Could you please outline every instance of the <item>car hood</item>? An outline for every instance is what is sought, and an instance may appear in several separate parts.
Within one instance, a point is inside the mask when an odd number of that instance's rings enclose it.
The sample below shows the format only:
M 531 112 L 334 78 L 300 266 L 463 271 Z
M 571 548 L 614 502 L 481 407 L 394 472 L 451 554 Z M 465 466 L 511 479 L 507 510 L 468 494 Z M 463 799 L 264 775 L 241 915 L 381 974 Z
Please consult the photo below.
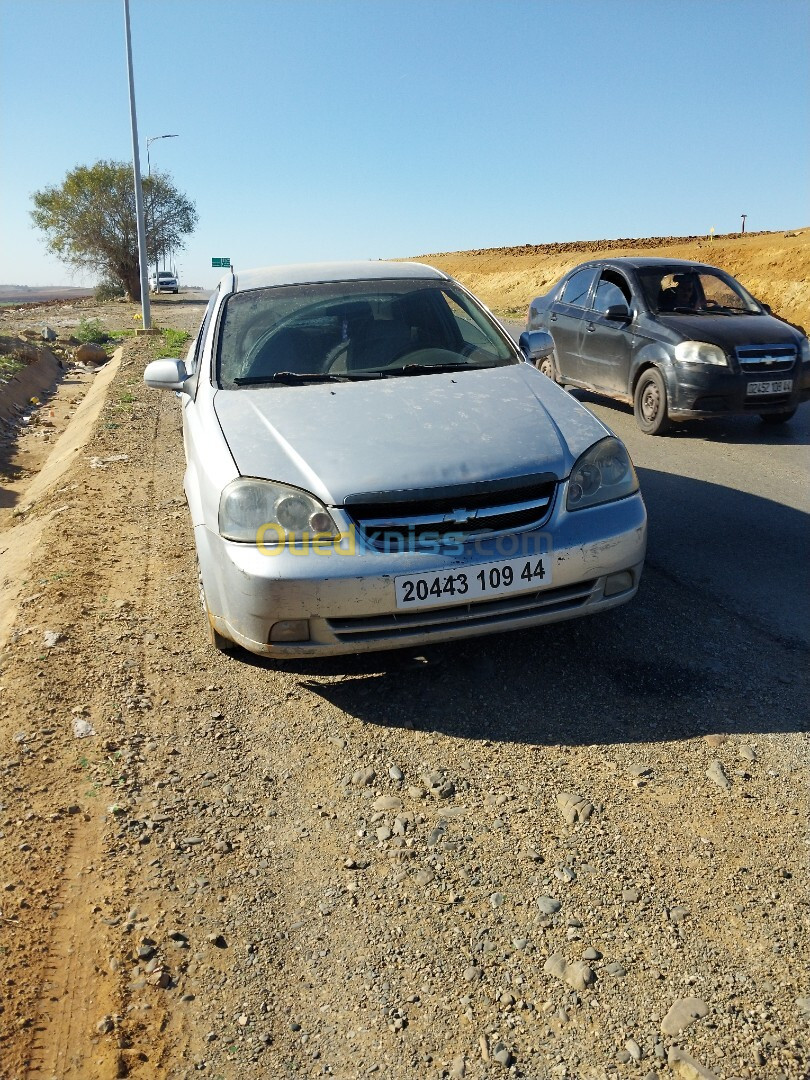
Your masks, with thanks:
M 769 315 L 742 315 L 734 316 L 712 315 L 691 315 L 676 314 L 659 316 L 656 322 L 658 326 L 669 329 L 684 340 L 696 340 L 716 344 L 726 349 L 739 345 L 790 344 L 798 345 L 798 332 L 782 321 Z
M 434 488 L 541 473 L 564 479 L 581 452 L 610 432 L 593 415 L 528 364 L 457 373 L 399 377 L 365 382 L 255 387 L 216 391 L 214 408 L 239 472 L 244 475 L 276 480 L 306 489 L 330 505 L 340 505 L 348 496 L 382 491 Z

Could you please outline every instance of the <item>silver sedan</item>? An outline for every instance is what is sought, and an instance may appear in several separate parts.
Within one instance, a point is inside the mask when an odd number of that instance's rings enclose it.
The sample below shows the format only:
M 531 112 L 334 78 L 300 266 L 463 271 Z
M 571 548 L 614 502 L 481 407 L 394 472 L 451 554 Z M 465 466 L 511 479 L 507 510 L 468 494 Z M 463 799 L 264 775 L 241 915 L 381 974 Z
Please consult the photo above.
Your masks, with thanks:
M 626 448 L 603 424 L 533 366 L 553 344 L 546 333 L 524 335 L 519 349 L 498 322 L 464 287 L 434 268 L 413 263 L 372 262 L 271 268 L 225 275 L 211 298 L 200 330 L 187 358 L 154 360 L 144 372 L 147 385 L 178 392 L 182 407 L 186 467 L 184 485 L 195 535 L 202 595 L 213 645 L 277 657 L 309 657 L 416 645 L 575 618 L 623 604 L 637 593 L 645 553 L 647 516 Z

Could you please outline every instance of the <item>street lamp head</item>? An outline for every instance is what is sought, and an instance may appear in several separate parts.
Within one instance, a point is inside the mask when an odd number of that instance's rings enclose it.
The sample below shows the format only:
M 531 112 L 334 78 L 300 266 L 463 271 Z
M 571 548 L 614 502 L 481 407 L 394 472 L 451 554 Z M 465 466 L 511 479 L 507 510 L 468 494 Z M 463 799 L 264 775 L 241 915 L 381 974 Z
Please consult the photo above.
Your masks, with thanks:
M 179 134 L 166 134 L 163 135 L 148 137 L 146 141 L 146 147 L 148 170 L 148 175 L 151 180 L 151 164 L 149 148 L 151 143 L 158 140 L 179 137 Z

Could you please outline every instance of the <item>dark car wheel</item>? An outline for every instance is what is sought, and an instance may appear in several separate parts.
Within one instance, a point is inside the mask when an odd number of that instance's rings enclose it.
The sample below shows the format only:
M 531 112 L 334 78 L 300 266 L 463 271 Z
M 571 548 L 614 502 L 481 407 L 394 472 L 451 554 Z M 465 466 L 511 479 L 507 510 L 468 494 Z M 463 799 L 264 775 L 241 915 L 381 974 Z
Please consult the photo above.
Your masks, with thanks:
M 782 424 L 790 421 L 795 414 L 797 410 L 794 408 L 779 412 L 760 414 L 760 419 L 763 423 L 772 425 L 777 424 Z
M 536 365 L 538 370 L 548 378 L 555 382 L 556 382 L 556 370 L 553 355 L 542 358 Z
M 666 387 L 661 373 L 655 368 L 649 368 L 642 373 L 636 386 L 634 397 L 634 412 L 638 425 L 644 433 L 652 435 L 664 434 L 671 426 L 668 411 Z

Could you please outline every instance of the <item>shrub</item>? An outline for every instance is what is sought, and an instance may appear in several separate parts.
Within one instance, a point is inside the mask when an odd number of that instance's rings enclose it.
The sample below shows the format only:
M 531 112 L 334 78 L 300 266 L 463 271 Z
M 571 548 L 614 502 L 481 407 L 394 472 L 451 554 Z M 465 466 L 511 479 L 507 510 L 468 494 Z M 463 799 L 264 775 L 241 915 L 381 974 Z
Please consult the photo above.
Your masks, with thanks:
M 12 355 L 6 354 L 0 354 L 0 384 L 9 381 L 14 375 L 25 367 L 25 362 Z
M 73 336 L 81 343 L 86 343 L 103 344 L 110 340 L 110 336 L 104 328 L 98 319 L 88 320 L 82 319 Z
M 111 282 L 103 282 L 96 289 L 94 295 L 95 300 L 99 302 L 104 302 L 125 297 L 125 291 L 121 285 Z

